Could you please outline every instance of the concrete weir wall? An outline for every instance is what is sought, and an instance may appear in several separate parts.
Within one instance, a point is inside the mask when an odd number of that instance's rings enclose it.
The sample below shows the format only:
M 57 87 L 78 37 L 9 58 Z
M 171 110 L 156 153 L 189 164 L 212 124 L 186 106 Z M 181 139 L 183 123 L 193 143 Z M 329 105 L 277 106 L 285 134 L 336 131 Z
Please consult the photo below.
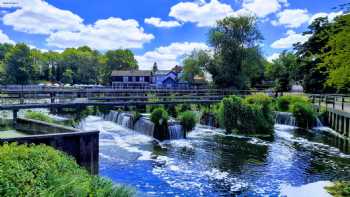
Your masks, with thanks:
M 62 151 L 74 157 L 79 165 L 85 168 L 92 174 L 98 174 L 99 165 L 99 132 L 95 131 L 83 132 L 79 130 L 73 128 L 65 127 L 58 125 L 35 120 L 25 119 L 17 119 L 17 126 L 19 130 L 33 134 L 29 136 L 13 138 L 8 138 L 0 139 L 0 143 L 9 142 L 16 142 L 21 144 L 25 143 L 30 144 L 45 144 L 53 147 L 58 150 Z
M 327 109 L 328 113 L 328 122 L 329 126 L 333 129 L 338 133 L 347 138 L 350 138 L 350 113 L 334 109 Z

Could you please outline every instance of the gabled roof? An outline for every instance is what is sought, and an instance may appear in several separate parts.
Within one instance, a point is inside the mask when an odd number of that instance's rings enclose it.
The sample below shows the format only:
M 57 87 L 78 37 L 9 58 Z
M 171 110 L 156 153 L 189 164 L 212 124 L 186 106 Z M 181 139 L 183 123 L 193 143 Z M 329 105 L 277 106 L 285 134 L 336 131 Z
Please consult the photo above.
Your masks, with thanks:
M 153 74 L 158 75 L 166 75 L 170 73 L 171 72 L 175 73 L 173 74 L 178 74 L 172 70 L 159 70 L 157 71 Z
M 145 70 L 123 70 L 125 71 L 119 70 L 116 70 L 112 71 L 111 77 L 112 76 L 151 76 L 151 71 Z

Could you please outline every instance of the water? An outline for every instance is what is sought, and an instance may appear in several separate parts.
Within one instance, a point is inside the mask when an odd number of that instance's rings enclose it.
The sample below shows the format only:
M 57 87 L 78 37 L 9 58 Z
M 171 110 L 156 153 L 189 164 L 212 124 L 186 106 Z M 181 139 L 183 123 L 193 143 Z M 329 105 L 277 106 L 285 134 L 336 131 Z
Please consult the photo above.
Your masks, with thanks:
M 276 124 L 274 140 L 270 141 L 235 135 L 227 135 L 221 130 L 198 125 L 194 131 L 188 133 L 187 139 L 170 140 L 160 143 L 152 138 L 121 126 L 111 121 L 106 121 L 99 117 L 89 116 L 80 125 L 83 130 L 100 130 L 100 175 L 107 177 L 116 182 L 126 184 L 136 188 L 139 192 L 139 196 L 230 196 L 234 195 L 247 196 L 276 196 L 301 193 L 307 191 L 315 196 L 326 196 L 322 188 L 328 181 L 337 180 L 350 180 L 350 167 L 349 144 L 342 143 L 343 148 L 339 151 L 329 140 L 332 136 L 324 134 L 307 133 L 296 130 L 291 126 Z
M 292 126 L 296 126 L 296 120 L 292 113 L 288 112 L 276 112 L 275 119 L 275 123 L 278 124 L 288 125 Z
M 184 132 L 181 125 L 179 124 L 173 124 L 168 126 L 169 135 L 171 140 L 176 139 L 183 139 L 184 137 Z

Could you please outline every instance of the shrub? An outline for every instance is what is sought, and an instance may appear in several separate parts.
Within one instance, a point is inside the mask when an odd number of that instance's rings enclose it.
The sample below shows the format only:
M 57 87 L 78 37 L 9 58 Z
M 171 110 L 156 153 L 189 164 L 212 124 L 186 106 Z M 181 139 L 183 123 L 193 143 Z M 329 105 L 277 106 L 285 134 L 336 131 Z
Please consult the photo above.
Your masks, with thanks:
M 183 112 L 192 110 L 191 109 L 191 105 L 186 103 L 187 104 L 180 104 L 176 106 L 176 110 L 177 114 L 181 114 Z
M 180 121 L 182 126 L 184 130 L 185 131 L 187 132 L 193 130 L 193 129 L 196 125 L 197 121 L 197 118 L 195 113 L 191 111 L 186 111 L 180 114 Z
M 297 126 L 303 128 L 312 128 L 314 125 L 316 118 L 316 113 L 311 104 L 308 103 L 298 102 L 292 106 L 292 113 L 296 120 Z
M 350 196 L 350 182 L 342 181 L 337 181 L 339 182 L 335 182 L 333 186 L 327 187 L 326 186 L 326 190 L 333 196 L 338 197 L 345 197 Z
M 154 130 L 154 135 L 153 137 L 160 140 L 169 139 L 168 126 L 168 114 L 163 107 L 159 107 L 155 109 L 154 109 L 152 113 L 151 114 L 151 120 L 154 124 L 155 125 Z
M 137 111 L 133 111 L 132 115 L 133 113 L 133 123 L 135 123 L 142 117 L 141 113 Z
M 43 145 L 18 145 L 14 143 L 10 144 L 5 144 L 0 147 L 0 196 L 133 196 L 132 190 L 120 186 L 114 185 L 109 181 L 97 176 L 90 176 L 87 171 L 83 169 L 70 157 L 50 147 Z
M 249 134 L 271 134 L 273 127 L 273 123 L 271 105 L 272 100 L 263 96 L 259 95 L 255 96 L 249 97 L 244 100 L 236 96 L 233 96 L 224 98 L 219 106 L 218 115 L 219 122 L 221 126 L 225 128 L 227 132 L 237 131 L 242 133 Z
M 276 109 L 277 111 L 281 111 L 285 112 L 287 111 L 291 111 L 292 108 L 295 103 L 309 103 L 309 99 L 307 97 L 303 96 L 289 95 L 285 95 L 287 96 L 282 96 L 277 98 L 276 103 Z
M 25 118 L 37 120 L 46 122 L 50 123 L 54 123 L 54 119 L 48 116 L 48 115 L 41 112 L 35 111 L 27 111 L 25 114 Z

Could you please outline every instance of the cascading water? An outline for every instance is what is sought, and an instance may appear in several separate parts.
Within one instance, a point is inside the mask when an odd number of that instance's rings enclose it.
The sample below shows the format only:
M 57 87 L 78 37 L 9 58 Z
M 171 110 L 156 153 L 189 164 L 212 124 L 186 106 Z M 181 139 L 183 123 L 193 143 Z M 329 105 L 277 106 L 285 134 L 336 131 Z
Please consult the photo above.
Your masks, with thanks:
M 172 124 L 168 126 L 169 135 L 170 139 L 183 139 L 184 137 L 184 132 L 181 125 L 176 123 L 174 124 Z
M 131 115 L 127 113 L 114 111 L 110 111 L 107 115 L 104 116 L 104 120 L 111 121 L 116 123 L 124 127 L 131 129 L 133 128 L 133 121 Z
M 275 124 L 279 124 L 292 126 L 296 126 L 296 120 L 292 113 L 288 112 L 276 112 L 275 117 Z
M 110 111 L 106 116 L 105 114 L 104 119 L 108 121 L 117 122 L 118 118 L 119 112 L 115 111 Z
M 153 137 L 154 131 L 154 124 L 148 119 L 144 117 L 141 117 L 134 125 L 134 130 L 143 134 L 149 136 Z

